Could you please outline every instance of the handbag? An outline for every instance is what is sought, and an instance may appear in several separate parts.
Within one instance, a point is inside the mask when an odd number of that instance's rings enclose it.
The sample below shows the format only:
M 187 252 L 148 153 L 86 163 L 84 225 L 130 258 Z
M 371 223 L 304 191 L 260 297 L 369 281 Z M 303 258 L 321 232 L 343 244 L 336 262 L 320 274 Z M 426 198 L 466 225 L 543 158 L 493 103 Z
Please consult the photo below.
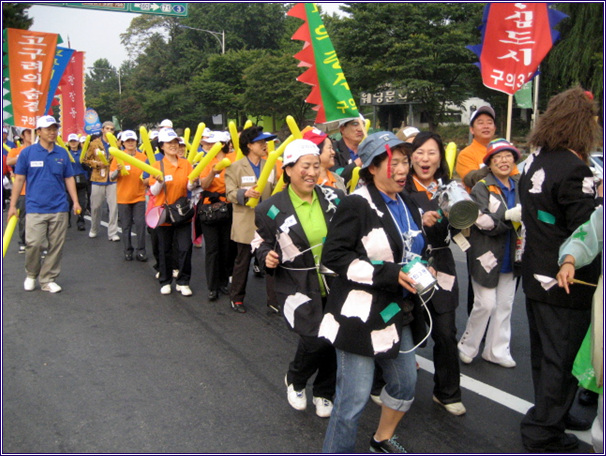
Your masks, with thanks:
M 192 219 L 195 213 L 195 209 L 190 199 L 186 197 L 180 197 L 175 203 L 167 205 L 168 219 L 173 226 L 180 226 L 189 223 Z
M 150 207 L 145 216 L 146 223 L 149 228 L 154 229 L 166 222 L 166 207 L 163 205 L 159 206 L 154 206 Z
M 208 225 L 214 225 L 231 220 L 232 216 L 232 209 L 231 205 L 219 199 L 220 194 L 216 193 L 211 194 L 207 192 L 203 192 L 198 207 L 198 217 L 201 223 Z M 205 204 L 203 203 L 207 195 L 211 203 Z

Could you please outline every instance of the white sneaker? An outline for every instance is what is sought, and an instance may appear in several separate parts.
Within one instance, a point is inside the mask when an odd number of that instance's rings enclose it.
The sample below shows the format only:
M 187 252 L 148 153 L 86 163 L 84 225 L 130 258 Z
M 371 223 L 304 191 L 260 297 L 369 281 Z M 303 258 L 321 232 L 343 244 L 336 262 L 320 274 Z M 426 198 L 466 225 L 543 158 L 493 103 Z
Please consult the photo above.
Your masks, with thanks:
M 494 360 L 488 356 L 482 354 L 482 358 L 486 361 L 499 365 L 506 368 L 512 368 L 516 367 L 517 363 L 510 357 L 505 358 L 502 360 L 498 360 L 494 359 Z
M 289 404 L 295 409 L 302 411 L 306 409 L 307 403 L 306 393 L 305 390 L 299 391 L 295 391 L 293 384 L 288 385 L 287 381 L 287 377 L 285 375 L 285 383 L 287 387 L 287 396 Z
M 381 398 L 380 400 L 380 395 L 375 395 L 371 394 L 370 397 L 372 401 L 376 404 L 380 406 L 383 404 Z
M 177 284 L 176 287 L 176 291 L 181 292 L 182 295 L 185 296 L 190 296 L 193 294 L 192 291 L 188 285 L 181 285 Z
M 46 291 L 52 293 L 57 293 L 61 291 L 62 291 L 62 289 L 59 285 L 54 282 L 50 282 L 43 284 L 41 287 L 42 291 Z
M 466 355 L 461 351 L 459 349 L 459 357 L 461 361 L 465 364 L 470 364 L 473 360 L 473 358 Z
M 434 395 L 433 397 L 433 401 L 438 404 L 442 406 L 447 411 L 453 415 L 460 416 L 466 413 L 466 409 L 461 401 L 447 404 L 443 403 Z
M 20 254 L 24 254 L 26 249 L 26 246 L 24 245 L 20 245 L 19 248 L 19 252 Z
M 120 241 L 120 237 L 118 235 L 114 235 L 108 238 L 108 240 L 112 242 L 116 242 Z
M 97 233 L 91 230 L 89 233 L 89 238 L 95 238 L 97 237 Z
M 160 274 L 159 270 L 157 273 L 156 271 L 155 278 L 155 279 L 159 279 L 160 275 Z
M 171 294 L 172 291 L 170 283 L 166 285 L 162 286 L 160 292 L 163 295 L 167 295 Z
M 322 418 L 329 418 L 331 414 L 333 407 L 333 402 L 325 398 L 319 397 L 313 397 L 312 401 L 316 408 L 316 415 Z
M 32 291 L 35 289 L 36 285 L 36 280 L 35 278 L 27 277 L 24 282 L 24 290 L 27 291 Z

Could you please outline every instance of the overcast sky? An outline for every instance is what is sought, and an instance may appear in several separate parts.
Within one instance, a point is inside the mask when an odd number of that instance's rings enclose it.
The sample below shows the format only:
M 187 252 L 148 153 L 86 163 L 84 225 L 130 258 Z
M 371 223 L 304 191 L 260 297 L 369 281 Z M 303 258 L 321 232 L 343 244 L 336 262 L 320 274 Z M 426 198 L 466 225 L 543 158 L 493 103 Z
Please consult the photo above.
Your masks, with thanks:
M 27 12 L 34 21 L 29 30 L 51 33 L 58 33 L 64 41 L 62 46 L 68 47 L 68 41 L 71 48 L 76 50 L 85 52 L 85 66 L 92 66 L 97 59 L 105 58 L 116 68 L 121 66 L 122 62 L 128 59 L 126 51 L 120 43 L 120 34 L 125 32 L 136 15 L 132 13 L 119 12 L 40 5 L 34 5 Z M 338 12 L 338 3 L 318 3 L 326 13 Z

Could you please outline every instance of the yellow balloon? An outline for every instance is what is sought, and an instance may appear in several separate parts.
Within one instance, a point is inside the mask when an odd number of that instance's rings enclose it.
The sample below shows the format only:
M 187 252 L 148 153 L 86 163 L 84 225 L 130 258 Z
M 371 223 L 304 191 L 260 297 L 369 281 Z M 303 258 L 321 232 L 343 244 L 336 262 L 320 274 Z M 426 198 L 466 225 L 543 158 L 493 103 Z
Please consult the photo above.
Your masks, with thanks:
M 200 143 L 203 133 L 203 132 L 206 127 L 204 122 L 199 123 L 195 134 L 191 144 L 187 159 L 191 163 L 193 163 L 196 154 L 197 154 Z
M 82 147 L 81 153 L 80 156 L 80 163 L 83 163 L 91 140 L 91 137 L 92 136 L 88 135 Z
M 3 238 L 3 257 L 5 256 L 7 251 L 13 234 L 18 221 L 18 217 L 13 215 L 8 222 L 6 228 Z
M 109 150 L 110 154 L 125 161 L 149 174 L 154 176 L 158 176 L 162 174 L 160 170 L 153 167 L 134 157 L 129 155 L 122 151 L 114 147 L 110 147 Z
M 142 141 L 141 146 L 143 150 L 146 154 L 148 158 L 149 163 L 152 164 L 156 162 L 156 160 L 148 133 L 145 127 L 141 126 L 139 130 L 140 131 L 141 141 Z
M 239 136 L 236 125 L 233 121 L 230 121 L 228 125 L 229 130 L 233 146 L 236 153 L 236 160 L 243 158 L 243 154 L 240 148 L 239 140 Z
M 209 151 L 202 159 L 194 169 L 188 176 L 189 181 L 195 180 L 206 167 L 210 162 L 220 151 L 223 147 L 223 143 L 217 141 Z
M 215 167 L 214 167 L 217 172 L 219 172 L 228 167 L 231 165 L 231 161 L 227 158 L 223 158 L 223 160 L 222 160 L 215 165 Z
M 355 189 L 358 183 L 359 179 L 359 177 L 360 167 L 355 167 L 352 172 L 352 176 L 349 185 L 349 193 L 351 194 Z
M 457 147 L 454 142 L 450 142 L 446 147 L 445 152 L 445 158 L 447 163 L 449 167 L 449 173 L 450 173 L 449 177 L 452 178 L 454 170 L 457 152 Z
M 190 146 L 189 140 L 190 138 L 191 131 L 189 127 L 186 127 L 184 131 L 184 135 L 183 137 L 184 141 L 186 144 L 186 149 L 189 150 Z
M 75 163 L 75 161 L 73 157 L 68 148 L 62 139 L 61 136 L 57 136 L 57 142 L 59 146 L 63 148 L 67 151 L 70 162 Z
M 288 115 L 286 119 L 287 124 L 291 132 L 295 139 L 302 139 L 302 134 L 295 120 L 292 116 Z
M 111 133 L 107 131 L 106 136 L 107 140 L 111 147 L 118 148 L 117 138 Z M 124 161 L 118 158 L 117 157 L 118 164 L 123 166 L 122 167 L 121 171 L 120 169 L 120 174 L 123 176 L 129 175 L 129 174 L 128 170 L 124 167 Z
M 284 178 L 284 172 L 280 177 L 272 193 L 272 196 L 280 192 L 284 189 L 284 185 L 285 187 L 283 176 Z
M 245 129 L 249 128 L 253 126 L 253 122 L 249 119 L 245 122 L 243 129 Z

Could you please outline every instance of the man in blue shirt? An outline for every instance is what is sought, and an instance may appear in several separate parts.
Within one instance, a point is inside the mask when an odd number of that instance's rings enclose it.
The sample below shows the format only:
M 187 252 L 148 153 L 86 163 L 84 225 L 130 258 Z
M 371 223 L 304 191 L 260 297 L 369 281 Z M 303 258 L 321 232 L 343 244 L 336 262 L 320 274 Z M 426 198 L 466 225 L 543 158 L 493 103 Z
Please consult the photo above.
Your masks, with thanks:
M 15 169 L 14 189 L 7 218 L 17 214 L 17 200 L 23 186 L 27 181 L 26 208 L 26 238 L 25 267 L 27 276 L 24 283 L 24 290 L 34 291 L 38 278 L 42 290 L 52 293 L 61 292 L 61 287 L 54 281 L 60 273 L 60 264 L 68 223 L 68 204 L 66 188 L 73 202 L 73 211 L 77 215 L 81 210 L 77 195 L 73 171 L 67 152 L 55 144 L 59 126 L 53 116 L 42 116 L 37 120 L 36 131 L 39 137 L 39 142 L 24 149 L 19 156 Z M 43 263 L 39 260 L 46 243 L 48 252 Z

